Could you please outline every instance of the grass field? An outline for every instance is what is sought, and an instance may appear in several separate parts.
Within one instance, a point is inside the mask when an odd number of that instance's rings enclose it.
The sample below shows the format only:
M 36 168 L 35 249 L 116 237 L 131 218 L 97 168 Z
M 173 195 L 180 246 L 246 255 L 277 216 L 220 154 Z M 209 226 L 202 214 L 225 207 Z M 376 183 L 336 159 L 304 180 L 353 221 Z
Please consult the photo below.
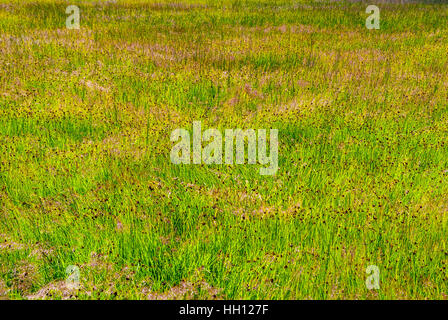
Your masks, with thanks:
M 286 0 L 120 1 L 0 0 L 0 299 L 341 299 L 448 299 L 448 5 L 445 0 L 422 4 L 388 4 L 372 0 L 381 10 L 380 30 L 369 30 L 365 27 L 367 2 Z M 252 128 L 279 129 L 278 170 L 275 175 L 260 176 L 258 165 L 175 165 L 170 162 L 170 133 L 177 128 L 191 129 L 193 121 L 202 121 L 202 128 Z M 80 7 L 80 30 L 66 28 L 67 5 Z M 380 272 L 380 289 L 368 290 L 366 267 L 376 265 Z M 79 267 L 79 286 L 68 286 L 66 270 Z

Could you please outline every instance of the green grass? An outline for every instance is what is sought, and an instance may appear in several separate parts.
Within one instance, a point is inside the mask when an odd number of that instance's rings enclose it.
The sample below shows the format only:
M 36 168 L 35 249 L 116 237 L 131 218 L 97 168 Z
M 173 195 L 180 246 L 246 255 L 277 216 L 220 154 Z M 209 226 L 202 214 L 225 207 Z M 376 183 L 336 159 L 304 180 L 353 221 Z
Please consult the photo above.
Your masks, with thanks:
M 442 1 L 414 4 L 381 4 L 381 30 L 365 29 L 366 3 L 311 1 L 156 1 L 128 0 L 112 2 L 70 1 L 81 8 L 81 30 L 65 29 L 65 0 L 20 1 L 0 0 L 0 299 L 55 298 L 102 299 L 223 299 L 447 299 L 448 283 L 448 75 L 448 6 Z M 170 160 L 170 131 L 182 127 L 191 130 L 192 122 L 201 120 L 203 128 L 275 128 L 279 130 L 279 169 L 274 176 L 259 176 L 259 165 L 173 165 Z M 81 287 L 74 291 L 65 287 L 66 269 L 70 264 L 80 267 Z M 378 265 L 380 272 L 380 290 L 366 289 L 367 266 Z

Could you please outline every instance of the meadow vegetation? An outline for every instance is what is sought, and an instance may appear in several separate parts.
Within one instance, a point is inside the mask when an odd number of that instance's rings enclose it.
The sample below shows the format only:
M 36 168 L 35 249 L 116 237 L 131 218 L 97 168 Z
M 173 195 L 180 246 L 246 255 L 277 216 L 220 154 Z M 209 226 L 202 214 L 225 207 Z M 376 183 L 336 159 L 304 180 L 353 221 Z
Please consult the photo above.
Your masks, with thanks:
M 185 299 L 448 299 L 448 6 L 443 0 L 404 4 L 374 2 L 381 8 L 381 30 L 368 30 L 365 25 L 367 3 L 358 1 L 264 0 L 201 0 L 159 1 L 0 0 L 0 299 Z M 201 121 L 203 128 L 230 128 L 279 129 L 278 170 L 273 176 L 260 176 L 258 165 L 173 165 L 170 160 L 170 133 L 177 128 L 191 129 L 193 121 Z M 81 29 L 67 30 L 65 7 L 74 4 L 81 9 Z M 366 289 L 367 266 L 376 264 L 380 271 L 380 290 Z M 66 287 L 66 268 L 72 264 L 80 268 L 80 288 Z

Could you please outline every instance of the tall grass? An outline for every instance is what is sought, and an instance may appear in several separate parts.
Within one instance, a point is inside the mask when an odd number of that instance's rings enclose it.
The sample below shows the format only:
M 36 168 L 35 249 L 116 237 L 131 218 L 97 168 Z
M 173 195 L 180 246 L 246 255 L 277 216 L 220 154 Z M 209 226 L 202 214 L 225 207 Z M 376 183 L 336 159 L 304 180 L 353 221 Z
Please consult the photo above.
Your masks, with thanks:
M 0 0 L 0 296 L 13 299 L 38 298 L 118 299 L 128 298 L 275 299 L 447 299 L 448 135 L 447 22 L 448 8 L 445 3 L 378 4 L 381 10 L 381 30 L 365 29 L 365 4 L 358 2 L 296 1 L 142 1 L 18 1 Z M 201 120 L 204 128 L 277 128 L 279 132 L 279 170 L 275 176 L 260 176 L 256 165 L 172 165 L 169 159 L 171 130 L 181 127 L 190 129 L 193 120 Z M 81 9 L 81 30 L 65 29 L 65 6 L 76 3 Z M 81 287 L 73 292 L 64 287 L 67 265 L 80 267 Z M 380 290 L 368 290 L 365 285 L 368 265 L 380 267 Z

